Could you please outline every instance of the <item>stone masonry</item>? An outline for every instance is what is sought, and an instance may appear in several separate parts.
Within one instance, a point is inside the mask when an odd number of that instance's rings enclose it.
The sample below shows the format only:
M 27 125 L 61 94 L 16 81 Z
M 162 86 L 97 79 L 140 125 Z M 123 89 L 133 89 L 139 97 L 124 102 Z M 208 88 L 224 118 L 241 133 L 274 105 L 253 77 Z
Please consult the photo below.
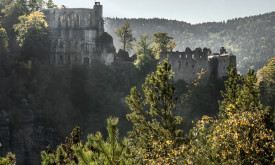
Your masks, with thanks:
M 104 22 L 102 16 L 103 8 L 101 4 L 97 1 L 92 9 L 88 8 L 76 8 L 54 9 L 43 9 L 41 10 L 46 16 L 45 20 L 47 21 L 50 34 L 51 44 L 51 48 L 50 63 L 60 65 L 75 65 L 73 64 L 82 65 L 80 64 L 89 65 L 92 60 L 98 60 L 106 64 L 111 64 L 114 60 L 115 49 L 113 46 L 113 41 L 108 40 L 104 39 L 109 34 L 104 33 Z
M 201 48 L 197 48 L 193 51 L 189 48 L 188 48 L 183 52 L 170 52 L 166 53 L 168 56 L 168 62 L 172 65 L 172 69 L 175 74 L 174 76 L 174 80 L 176 81 L 181 79 L 188 83 L 190 83 L 195 79 L 198 77 L 198 73 L 200 73 L 204 71 L 207 77 L 212 77 L 214 78 L 226 76 L 227 71 L 229 66 L 237 67 L 236 66 L 236 56 L 232 54 L 227 53 L 225 49 L 223 47 L 220 49 L 220 53 L 214 53 L 212 54 L 210 49 L 205 48 L 202 50 Z M 161 60 L 167 56 L 163 55 Z

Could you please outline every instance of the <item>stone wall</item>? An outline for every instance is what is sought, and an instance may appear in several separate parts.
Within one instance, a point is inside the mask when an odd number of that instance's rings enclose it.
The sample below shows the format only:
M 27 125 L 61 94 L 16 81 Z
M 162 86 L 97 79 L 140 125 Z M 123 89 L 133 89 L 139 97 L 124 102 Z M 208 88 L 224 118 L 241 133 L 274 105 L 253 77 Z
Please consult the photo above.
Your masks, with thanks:
M 221 77 L 226 76 L 227 70 L 229 65 L 236 67 L 236 56 L 231 54 L 229 54 L 226 52 L 221 52 L 224 54 L 216 53 L 212 54 L 210 49 L 204 48 L 205 49 L 198 48 L 192 51 L 190 48 L 185 48 L 187 49 L 183 52 L 169 52 L 161 55 L 162 58 L 159 60 L 163 60 L 166 56 L 164 55 L 168 55 L 168 62 L 172 65 L 172 69 L 175 74 L 174 75 L 174 80 L 176 81 L 181 79 L 188 83 L 190 83 L 195 79 L 198 77 L 198 73 L 204 71 L 207 77 Z
M 101 41 L 99 44 L 99 40 L 104 34 L 104 22 L 102 16 L 102 5 L 96 2 L 93 9 L 79 8 L 52 9 L 43 9 L 41 10 L 46 16 L 45 20 L 47 21 L 50 34 L 51 44 L 51 48 L 50 63 L 60 65 L 75 65 L 73 64 L 82 65 L 89 65 L 93 59 L 102 61 L 106 64 L 111 64 L 114 60 L 114 56 L 115 52 L 108 52 L 106 46 L 113 47 L 112 43 L 101 43 L 105 41 Z

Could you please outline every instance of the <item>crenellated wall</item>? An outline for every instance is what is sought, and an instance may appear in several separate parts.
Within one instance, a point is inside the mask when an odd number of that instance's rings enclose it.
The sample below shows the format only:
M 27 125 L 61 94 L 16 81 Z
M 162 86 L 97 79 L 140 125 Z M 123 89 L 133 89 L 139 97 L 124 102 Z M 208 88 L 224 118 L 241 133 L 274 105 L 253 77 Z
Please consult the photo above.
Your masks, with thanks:
M 161 62 L 168 54 L 168 62 L 172 65 L 172 69 L 175 74 L 174 75 L 174 80 L 176 81 L 181 79 L 188 83 L 190 83 L 195 79 L 198 77 L 198 73 L 200 73 L 204 71 L 207 77 L 222 77 L 226 75 L 228 66 L 231 65 L 235 67 L 236 67 L 236 56 L 231 54 L 229 54 L 225 51 L 226 52 L 216 53 L 212 54 L 210 49 L 205 48 L 202 50 L 201 48 L 197 48 L 193 51 L 189 48 L 185 48 L 187 49 L 183 52 L 170 52 L 163 54 L 162 55 Z
M 111 64 L 114 60 L 114 52 L 109 52 L 105 50 L 110 49 L 106 47 L 108 46 L 113 47 L 112 43 L 104 43 L 104 41 L 99 42 L 100 38 L 104 37 L 104 22 L 102 16 L 102 6 L 100 3 L 96 2 L 93 9 L 79 8 L 52 9 L 45 9 L 41 10 L 46 16 L 45 20 L 47 21 L 50 34 L 51 44 L 51 48 L 50 63 L 60 65 L 72 65 L 76 64 L 81 65 L 83 64 L 88 65 L 95 59 L 99 60 L 107 64 Z

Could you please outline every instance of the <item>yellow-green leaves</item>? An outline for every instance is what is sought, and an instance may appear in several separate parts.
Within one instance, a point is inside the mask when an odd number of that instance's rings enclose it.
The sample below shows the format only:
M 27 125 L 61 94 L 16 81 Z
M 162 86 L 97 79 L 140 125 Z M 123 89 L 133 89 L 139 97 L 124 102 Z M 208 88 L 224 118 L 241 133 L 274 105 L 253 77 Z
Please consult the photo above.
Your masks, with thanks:
M 47 34 L 47 30 L 46 30 L 48 26 L 47 22 L 44 20 L 45 16 L 42 12 L 36 11 L 28 15 L 24 15 L 19 17 L 18 20 L 19 18 L 20 23 L 14 25 L 14 30 L 18 32 L 17 40 L 19 44 L 20 47 L 22 47 L 25 41 L 29 38 L 36 39 L 36 38 L 40 38 L 40 36 L 45 34 L 46 32 Z

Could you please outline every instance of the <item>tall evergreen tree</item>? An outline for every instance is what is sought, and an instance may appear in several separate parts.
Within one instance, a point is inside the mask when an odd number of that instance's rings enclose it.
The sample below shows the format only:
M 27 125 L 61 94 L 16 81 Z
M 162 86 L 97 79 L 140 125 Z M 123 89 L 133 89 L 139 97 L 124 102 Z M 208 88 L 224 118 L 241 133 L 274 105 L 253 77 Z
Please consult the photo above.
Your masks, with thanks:
M 132 113 L 127 115 L 127 119 L 133 123 L 133 130 L 129 132 L 130 137 L 135 145 L 137 150 L 139 148 L 144 152 L 150 152 L 153 147 L 153 141 L 157 141 L 161 139 L 163 141 L 172 141 L 175 147 L 182 143 L 182 130 L 178 129 L 178 127 L 182 122 L 182 118 L 178 116 L 175 116 L 174 109 L 175 111 L 175 104 L 178 100 L 175 94 L 175 88 L 172 82 L 173 74 L 171 67 L 166 59 L 161 63 L 163 64 L 158 64 L 157 71 L 147 76 L 145 82 L 142 86 L 143 94 L 140 94 L 136 87 L 131 88 L 131 93 L 126 99 L 127 103 L 132 111 Z
M 106 141 L 103 138 L 101 133 L 97 132 L 95 135 L 93 134 L 88 135 L 87 140 L 88 140 L 86 144 L 85 145 L 85 149 L 80 146 L 75 146 L 75 148 L 74 149 L 80 163 L 81 164 L 90 165 L 97 164 L 101 164 L 118 165 L 133 164 L 132 160 L 128 146 L 128 140 L 124 139 L 125 140 L 120 140 L 117 126 L 118 122 L 118 118 L 112 117 L 111 117 L 107 119 L 107 125 L 108 137 Z
M 45 165 L 67 164 L 77 164 L 78 162 L 78 160 L 75 153 L 73 149 L 76 146 L 81 145 L 81 140 L 80 138 L 82 134 L 82 129 L 81 131 L 80 127 L 76 126 L 71 133 L 71 137 L 67 138 L 66 137 L 65 144 L 61 144 L 61 145 L 57 147 L 56 151 L 54 151 L 49 147 L 48 146 L 47 151 L 43 151 L 41 152 L 42 164 Z

